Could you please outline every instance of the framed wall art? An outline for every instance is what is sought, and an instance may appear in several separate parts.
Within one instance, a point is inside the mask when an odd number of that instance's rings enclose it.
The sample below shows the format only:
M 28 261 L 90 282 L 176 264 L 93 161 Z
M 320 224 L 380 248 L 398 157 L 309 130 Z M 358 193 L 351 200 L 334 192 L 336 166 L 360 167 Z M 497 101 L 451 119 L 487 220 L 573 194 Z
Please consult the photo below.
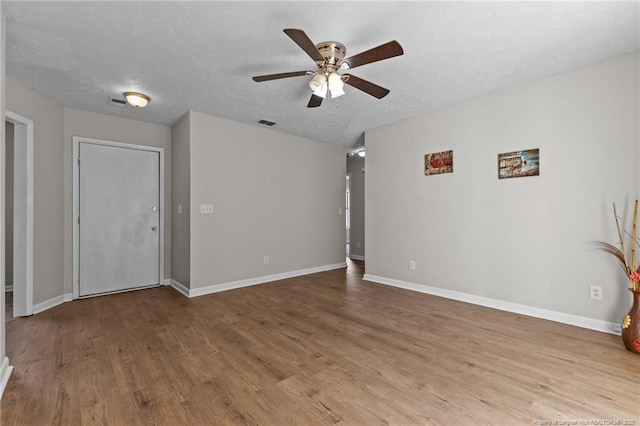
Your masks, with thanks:
M 498 179 L 504 179 L 517 177 L 538 176 L 540 171 L 539 164 L 539 149 L 530 149 L 528 150 L 518 151 L 498 154 Z
M 450 151 L 446 151 L 435 153 L 425 155 L 425 176 L 447 173 L 453 173 L 453 152 L 451 149 Z

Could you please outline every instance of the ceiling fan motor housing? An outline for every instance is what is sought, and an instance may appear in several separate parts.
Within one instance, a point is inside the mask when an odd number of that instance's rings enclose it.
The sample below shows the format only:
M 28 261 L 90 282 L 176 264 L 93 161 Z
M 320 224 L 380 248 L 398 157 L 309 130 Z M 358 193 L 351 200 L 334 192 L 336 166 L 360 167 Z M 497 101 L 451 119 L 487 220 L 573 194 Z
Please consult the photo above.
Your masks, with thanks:
M 330 72 L 336 71 L 339 67 L 341 62 L 345 57 L 346 53 L 346 49 L 343 44 L 333 41 L 326 41 L 317 44 L 316 47 L 324 59 L 323 64 L 316 60 L 316 63 L 320 69 L 325 68 Z

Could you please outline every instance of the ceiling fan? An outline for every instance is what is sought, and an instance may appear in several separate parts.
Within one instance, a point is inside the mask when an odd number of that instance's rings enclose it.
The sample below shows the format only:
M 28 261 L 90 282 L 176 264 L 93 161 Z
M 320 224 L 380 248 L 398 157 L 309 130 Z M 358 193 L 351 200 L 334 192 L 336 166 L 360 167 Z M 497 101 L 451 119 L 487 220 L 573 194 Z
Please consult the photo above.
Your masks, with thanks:
M 394 40 L 345 59 L 346 49 L 343 44 L 333 41 L 328 41 L 315 44 L 311 41 L 304 31 L 299 29 L 283 29 L 285 33 L 315 61 L 317 68 L 314 72 L 309 70 L 254 76 L 253 80 L 257 82 L 308 75 L 314 75 L 309 84 L 313 93 L 307 107 L 319 107 L 330 91 L 332 99 L 344 95 L 343 87 L 345 83 L 379 99 L 387 95 L 390 90 L 350 74 L 341 72 L 363 65 L 402 55 L 404 53 L 400 44 Z

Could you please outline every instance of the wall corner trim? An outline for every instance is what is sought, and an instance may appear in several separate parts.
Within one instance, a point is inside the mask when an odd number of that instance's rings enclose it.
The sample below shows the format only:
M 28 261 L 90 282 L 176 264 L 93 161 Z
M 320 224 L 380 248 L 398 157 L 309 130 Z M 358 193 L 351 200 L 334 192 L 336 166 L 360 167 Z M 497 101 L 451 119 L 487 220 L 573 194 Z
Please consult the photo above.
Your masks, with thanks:
M 9 365 L 9 358 L 5 357 L 2 362 L 0 366 L 0 401 L 2 396 L 10 377 L 14 367 Z
M 33 314 L 37 314 L 44 311 L 66 302 L 72 301 L 73 297 L 71 293 L 67 293 L 50 299 L 40 303 L 33 305 Z
M 270 275 L 231 282 L 210 285 L 193 289 L 189 289 L 172 280 L 172 286 L 177 290 L 188 297 L 196 297 L 219 292 L 256 285 L 262 284 L 285 279 L 343 268 L 347 267 L 346 262 L 321 266 Z
M 620 334 L 614 331 L 614 323 L 571 314 L 534 307 L 475 295 L 436 287 L 408 282 L 368 274 L 364 274 L 363 280 L 427 294 L 500 310 L 561 323 L 611 334 Z

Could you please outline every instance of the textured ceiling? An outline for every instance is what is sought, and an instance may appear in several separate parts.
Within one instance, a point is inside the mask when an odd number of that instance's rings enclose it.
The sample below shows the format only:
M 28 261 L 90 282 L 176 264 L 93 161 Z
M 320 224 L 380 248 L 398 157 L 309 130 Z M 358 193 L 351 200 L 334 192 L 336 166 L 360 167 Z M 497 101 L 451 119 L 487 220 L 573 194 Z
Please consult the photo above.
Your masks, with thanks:
M 188 109 L 255 125 L 260 118 L 277 122 L 275 130 L 347 147 L 361 145 L 364 130 L 519 83 L 536 79 L 640 49 L 639 2 L 347 2 L 137 2 L 20 2 L 2 1 L 7 18 L 7 75 L 64 106 L 172 126 Z M 405 55 L 357 68 L 351 73 L 392 90 L 381 101 L 346 85 L 346 96 L 326 100 L 320 108 L 306 109 L 310 93 L 306 76 L 260 83 L 252 81 L 252 75 L 315 69 L 312 60 L 281 31 L 285 28 L 302 28 L 315 43 L 332 39 L 347 45 L 347 57 L 394 39 L 404 47 Z M 127 90 L 140 90 L 153 99 L 146 109 L 118 108 L 107 103 L 110 96 L 120 97 Z

